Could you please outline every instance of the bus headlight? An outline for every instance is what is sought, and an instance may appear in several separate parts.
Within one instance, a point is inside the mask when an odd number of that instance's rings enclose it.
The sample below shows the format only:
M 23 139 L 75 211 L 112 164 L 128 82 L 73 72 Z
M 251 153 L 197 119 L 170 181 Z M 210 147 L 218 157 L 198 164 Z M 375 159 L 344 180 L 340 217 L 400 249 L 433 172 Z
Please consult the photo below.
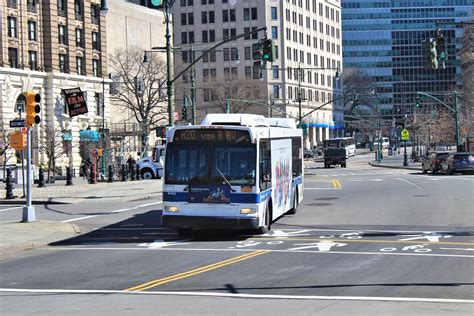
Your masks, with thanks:
M 166 206 L 165 209 L 166 212 L 179 212 L 179 208 L 176 206 Z
M 256 209 L 254 208 L 243 208 L 240 210 L 240 214 L 254 214 L 256 213 Z

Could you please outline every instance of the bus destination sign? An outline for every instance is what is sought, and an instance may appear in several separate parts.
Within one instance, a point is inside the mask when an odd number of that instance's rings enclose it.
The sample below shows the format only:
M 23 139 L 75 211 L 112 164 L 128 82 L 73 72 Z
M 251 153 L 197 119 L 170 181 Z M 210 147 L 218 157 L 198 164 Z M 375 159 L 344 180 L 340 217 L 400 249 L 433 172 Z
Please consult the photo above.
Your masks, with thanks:
M 237 144 L 250 144 L 250 139 L 249 132 L 241 130 L 219 129 L 188 129 L 184 130 L 175 130 L 173 141 L 176 142 L 204 142 L 208 141 L 216 143 Z

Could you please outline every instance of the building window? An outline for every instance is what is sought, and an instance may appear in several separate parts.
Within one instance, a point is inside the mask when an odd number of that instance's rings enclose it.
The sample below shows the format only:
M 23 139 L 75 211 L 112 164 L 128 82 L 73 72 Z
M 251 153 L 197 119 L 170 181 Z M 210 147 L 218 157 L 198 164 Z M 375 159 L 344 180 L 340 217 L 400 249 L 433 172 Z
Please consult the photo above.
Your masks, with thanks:
M 203 31 L 202 32 L 202 42 L 207 43 L 208 41 L 208 32 L 209 31 L 205 30 Z
M 36 41 L 37 40 L 36 33 L 36 22 L 34 21 L 28 21 L 28 39 L 32 41 Z
M 277 39 L 278 37 L 278 30 L 277 26 L 272 26 L 272 37 L 273 39 Z
M 65 54 L 59 54 L 59 66 L 60 72 L 65 73 L 67 72 L 67 58 Z
M 77 47 L 81 47 L 84 48 L 83 37 L 82 29 L 78 28 L 76 28 L 76 45 Z
M 93 76 L 98 77 L 100 77 L 100 63 L 98 59 L 93 59 L 92 62 Z
M 15 68 L 19 68 L 18 59 L 18 52 L 17 48 L 8 48 L 8 55 L 10 67 Z
M 244 50 L 245 60 L 251 60 L 251 47 L 245 47 Z
M 273 65 L 272 68 L 273 79 L 278 79 L 279 77 L 279 67 L 277 65 Z
M 67 2 L 67 0 L 57 0 L 57 5 L 58 15 L 64 17 L 66 16 Z
M 98 25 L 99 24 L 100 10 L 98 5 L 94 4 L 92 4 L 91 7 L 91 18 L 92 24 Z
M 74 5 L 75 11 L 75 19 L 78 20 L 82 21 L 83 19 L 83 5 L 82 0 L 75 0 L 75 7 Z
M 77 73 L 78 75 L 82 75 L 83 73 L 83 57 L 78 57 L 80 56 L 76 57 L 76 67 Z
M 250 79 L 252 76 L 252 67 L 248 66 L 246 67 L 245 68 L 245 77 L 246 79 Z
M 228 10 L 223 10 L 222 13 L 222 21 L 224 22 L 228 22 L 229 18 L 229 14 Z
M 250 20 L 250 8 L 244 8 L 243 11 L 243 19 L 246 21 Z
M 273 20 L 277 20 L 277 7 L 271 7 L 271 19 Z
M 66 28 L 66 26 L 64 25 L 59 25 L 58 28 L 58 34 L 59 32 L 58 38 L 59 40 L 59 44 L 66 45 L 67 45 Z
M 187 32 L 182 32 L 181 35 L 181 42 L 182 44 L 186 44 L 188 43 L 187 38 Z
M 209 42 L 214 42 L 215 40 L 215 30 L 210 30 L 209 33 Z
M 30 51 L 28 52 L 29 56 L 29 66 L 31 70 L 36 70 L 38 69 L 37 56 L 37 52 L 35 51 Z
M 215 16 L 214 11 L 210 11 L 209 14 L 209 19 L 208 23 L 215 23 Z
M 194 32 L 188 32 L 188 37 L 190 45 L 191 44 L 193 44 L 195 40 L 194 37 Z
M 7 0 L 7 5 L 9 8 L 13 8 L 16 9 L 18 4 L 17 1 L 18 0 Z
M 96 91 L 95 96 L 95 105 L 96 115 L 99 116 L 103 115 L 103 97 L 102 93 L 97 93 Z
M 189 13 L 188 14 L 188 25 L 193 25 L 194 23 L 194 14 L 195 13 L 191 12 Z
M 16 38 L 17 36 L 17 19 L 14 17 L 10 17 L 10 16 L 7 18 L 8 22 L 8 36 L 11 37 Z
M 27 11 L 30 12 L 36 12 L 36 1 L 34 0 L 27 0 Z
M 256 20 L 258 19 L 257 12 L 257 8 L 255 7 L 256 8 L 251 8 L 251 18 L 252 20 Z
M 100 51 L 101 47 L 100 49 L 99 33 L 97 32 L 92 32 L 92 47 L 95 51 L 96 50 Z
M 236 20 L 236 18 L 235 9 L 231 9 L 230 11 L 229 9 L 229 19 L 231 22 L 235 22 Z
M 208 22 L 208 12 L 204 11 L 205 12 L 201 12 L 201 23 L 203 24 L 207 24 Z M 185 25 L 184 23 L 183 25 Z
M 273 85 L 273 96 L 275 99 L 279 99 L 280 97 L 279 90 L 280 92 L 279 87 L 278 85 Z

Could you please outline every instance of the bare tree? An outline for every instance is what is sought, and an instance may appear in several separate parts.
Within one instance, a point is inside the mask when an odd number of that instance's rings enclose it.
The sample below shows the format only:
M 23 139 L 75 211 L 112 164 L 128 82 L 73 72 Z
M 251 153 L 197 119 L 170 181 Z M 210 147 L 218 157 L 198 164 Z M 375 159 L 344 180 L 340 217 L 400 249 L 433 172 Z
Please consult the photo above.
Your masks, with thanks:
M 463 45 L 463 47 L 460 52 L 461 67 L 463 83 L 461 98 L 461 124 L 464 130 L 468 132 L 474 132 L 474 89 L 472 88 L 474 85 L 474 57 L 472 53 L 474 49 L 474 25 L 464 25 L 464 33 L 461 41 Z
M 168 115 L 166 101 L 160 97 L 160 91 L 161 87 L 166 86 L 166 64 L 162 59 L 153 54 L 149 54 L 149 62 L 143 63 L 143 50 L 139 48 L 135 48 L 128 51 L 120 51 L 111 57 L 111 62 L 113 71 L 114 83 L 113 99 L 118 101 L 118 105 L 131 111 L 135 120 L 140 126 L 142 133 L 142 153 L 144 149 L 146 136 L 156 127 L 168 121 Z
M 376 99 L 373 95 L 373 90 L 375 87 L 375 80 L 370 76 L 362 69 L 358 68 L 348 68 L 350 69 L 345 69 L 342 78 L 343 81 L 344 105 L 345 112 L 349 114 L 353 112 L 353 101 L 357 98 L 359 105 L 365 105 L 363 106 L 373 107 Z
M 11 131 L 4 129 L 2 133 L 2 137 L 0 140 L 1 141 L 0 146 L 0 156 L 3 156 L 3 173 L 5 178 L 6 170 L 6 165 L 11 158 L 15 156 L 15 154 L 10 150 L 8 149 L 11 149 L 10 144 L 10 137 Z
M 52 181 L 51 180 L 51 169 L 53 172 L 53 177 L 55 174 L 56 160 L 62 156 L 66 153 L 63 146 L 63 133 L 61 129 L 52 127 L 46 127 L 45 132 L 46 137 L 43 142 L 40 142 L 38 149 L 42 153 L 46 156 L 48 161 L 47 164 L 48 178 L 48 182 Z

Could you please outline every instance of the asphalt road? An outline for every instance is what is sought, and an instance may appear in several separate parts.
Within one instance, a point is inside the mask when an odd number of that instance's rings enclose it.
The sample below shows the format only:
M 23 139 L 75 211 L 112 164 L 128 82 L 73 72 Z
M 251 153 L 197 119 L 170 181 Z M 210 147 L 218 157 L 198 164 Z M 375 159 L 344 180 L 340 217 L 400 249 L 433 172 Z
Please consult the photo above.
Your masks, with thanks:
M 265 315 L 349 314 L 356 315 L 404 314 L 429 315 L 472 315 L 474 311 L 474 224 L 473 208 L 474 176 L 431 176 L 408 170 L 376 168 L 368 165 L 369 155 L 349 159 L 348 168 L 323 169 L 320 163 L 307 164 L 304 199 L 296 215 L 282 217 L 273 224 L 271 232 L 260 237 L 249 232 L 235 233 L 199 232 L 192 239 L 182 240 L 171 230 L 159 227 L 161 207 L 160 200 L 124 203 L 89 202 L 77 205 L 56 205 L 37 209 L 38 217 L 66 221 L 73 220 L 85 233 L 79 237 L 41 249 L 26 252 L 0 262 L 0 298 L 2 314 L 84 314 L 92 312 L 102 314 L 238 314 L 259 313 Z M 13 210 L 0 210 L 0 221 L 11 220 Z

